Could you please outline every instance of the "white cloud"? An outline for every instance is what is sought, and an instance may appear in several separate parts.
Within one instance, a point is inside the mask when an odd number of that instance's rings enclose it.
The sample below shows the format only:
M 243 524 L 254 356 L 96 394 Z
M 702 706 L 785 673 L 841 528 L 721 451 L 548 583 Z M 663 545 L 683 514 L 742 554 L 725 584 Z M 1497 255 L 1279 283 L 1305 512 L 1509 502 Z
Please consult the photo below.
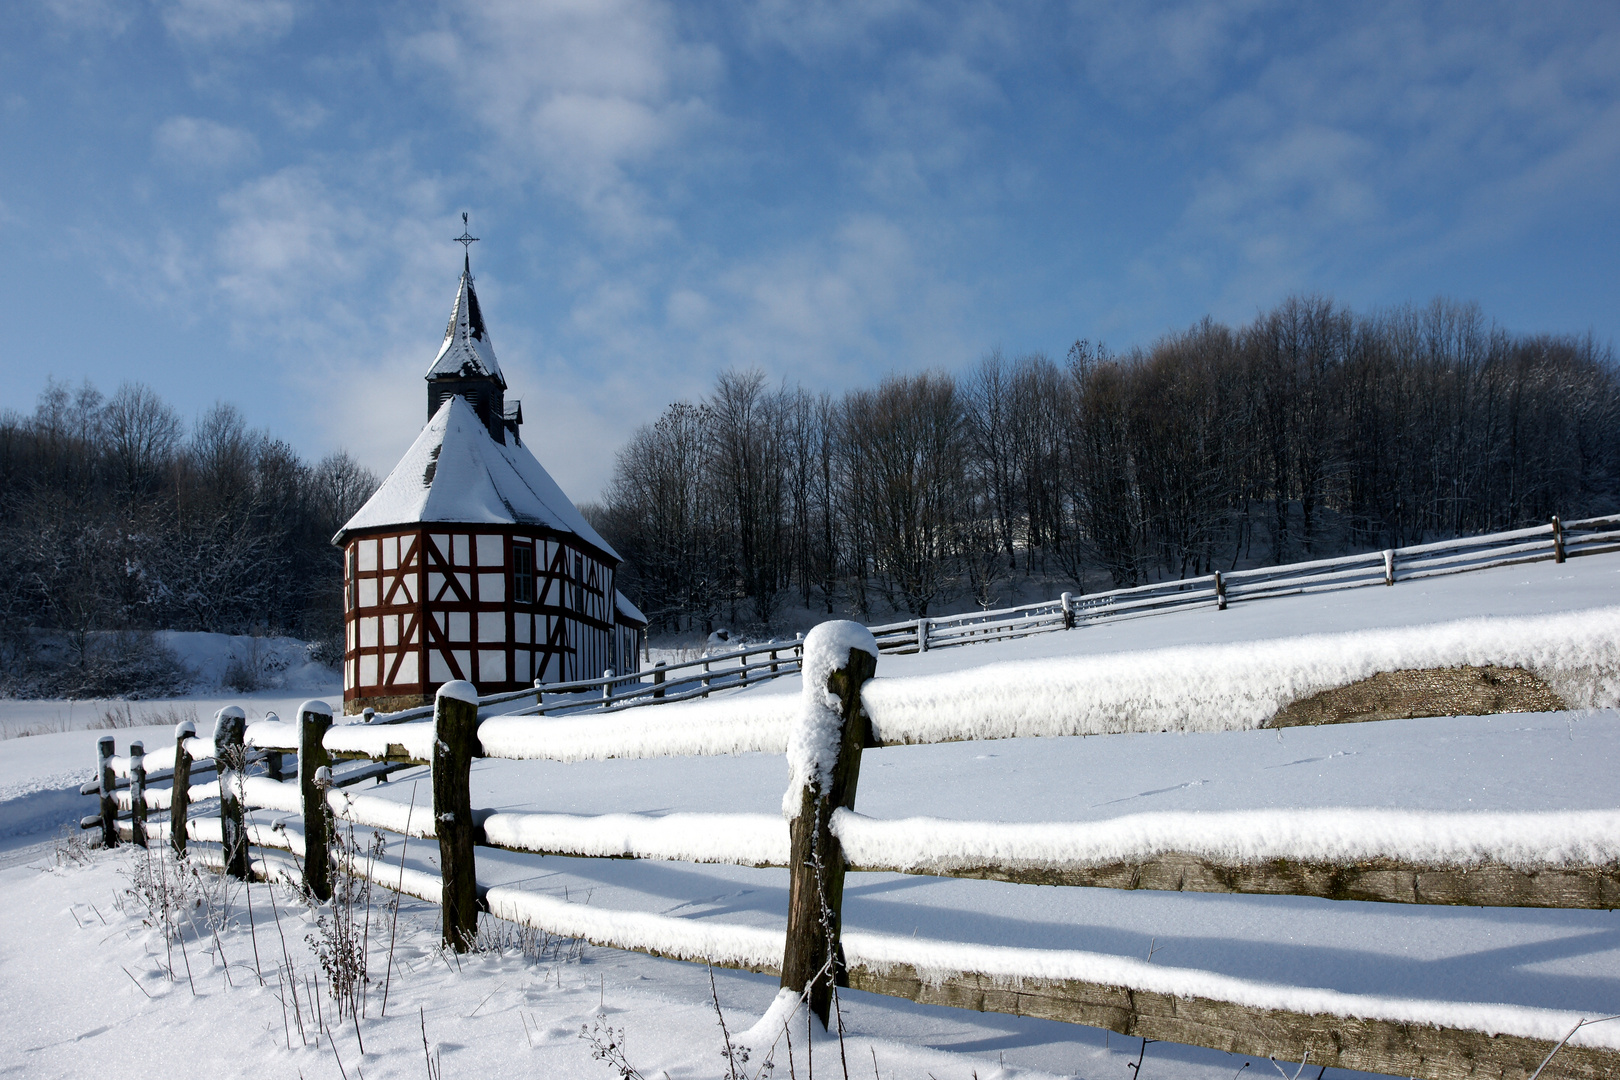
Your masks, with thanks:
M 311 99 L 295 100 L 279 93 L 271 96 L 268 100 L 268 107 L 287 130 L 302 134 L 315 130 L 324 122 L 328 115 L 328 110 L 319 102 Z
M 1134 272 L 1143 287 L 1174 291 L 1178 282 L 1211 286 L 1217 315 L 1244 317 L 1285 291 L 1325 287 L 1355 295 L 1407 287 L 1385 276 L 1396 265 L 1421 275 L 1424 263 L 1498 246 L 1534 228 L 1570 196 L 1608 184 L 1620 162 L 1620 68 L 1620 18 L 1589 9 L 1558 12 L 1499 3 L 1424 8 L 1392 3 L 1369 8 L 1281 11 L 1241 0 L 1230 4 L 1158 5 L 1111 11 L 1091 25 L 1088 77 L 1099 93 L 1170 129 L 1170 141 L 1193 163 L 1180 220 L 1136 260 Z
M 633 175 L 637 167 L 667 156 L 714 116 L 704 93 L 718 77 L 721 61 L 715 48 L 681 40 L 671 8 L 654 0 L 501 0 L 460 5 L 442 28 L 404 40 L 399 51 L 406 63 L 425 66 L 447 81 L 456 100 L 499 140 L 492 166 L 540 176 L 552 188 L 586 209 L 596 225 L 626 237 L 663 222 Z
M 820 53 L 853 49 L 864 52 L 878 49 L 878 32 L 887 26 L 940 17 L 932 8 L 912 0 L 762 0 L 756 4 L 743 5 L 743 16 L 748 34 L 754 45 L 784 49 L 803 60 Z
M 340 200 L 313 169 L 295 166 L 259 179 L 234 190 L 220 200 L 227 222 L 218 235 L 216 256 L 222 272 L 217 285 L 240 310 L 271 319 L 299 311 L 318 318 L 331 314 L 322 302 L 328 285 L 341 281 L 359 283 L 368 262 L 381 256 L 377 226 L 351 199 Z
M 133 18 L 136 10 L 134 4 L 117 0 L 46 0 L 45 7 L 63 24 L 72 29 L 98 32 L 114 36 L 121 34 Z
M 180 169 L 219 170 L 248 161 L 257 154 L 257 143 L 251 133 L 207 119 L 176 115 L 161 123 L 153 134 L 154 147 L 160 157 Z
M 290 30 L 298 14 L 291 0 L 165 0 L 160 7 L 161 18 L 170 33 L 186 44 L 204 46 L 223 44 L 250 44 L 256 42 L 277 40 Z

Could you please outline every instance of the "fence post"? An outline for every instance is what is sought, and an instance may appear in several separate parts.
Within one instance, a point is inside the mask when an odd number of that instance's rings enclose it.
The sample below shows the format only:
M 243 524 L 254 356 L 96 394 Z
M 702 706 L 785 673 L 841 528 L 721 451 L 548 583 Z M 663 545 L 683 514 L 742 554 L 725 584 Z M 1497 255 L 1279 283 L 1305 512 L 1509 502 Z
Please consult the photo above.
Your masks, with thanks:
M 176 743 L 171 794 L 170 819 L 171 845 L 177 857 L 184 858 L 187 848 L 187 822 L 189 807 L 189 790 L 192 759 L 186 744 L 188 739 L 195 736 L 195 724 L 189 720 L 176 725 L 175 734 Z
M 653 699 L 661 699 L 665 696 L 664 685 L 666 675 L 665 671 L 666 665 L 665 661 L 660 661 L 655 665 L 653 680 L 655 688 L 652 693 Z
M 131 743 L 129 764 L 132 830 L 132 843 L 143 847 L 147 846 L 145 793 L 146 773 L 144 762 L 144 744 L 138 741 Z
M 100 807 L 103 835 L 103 847 L 115 847 L 120 842 L 116 826 L 117 810 L 115 795 L 116 780 L 111 761 L 114 754 L 114 738 L 109 735 L 98 739 L 98 773 L 100 784 Z
M 818 624 L 804 641 L 803 709 L 790 738 L 788 754 L 793 776 L 783 802 L 791 837 L 789 910 L 781 986 L 797 991 L 808 990 L 808 1004 L 826 1027 L 833 984 L 848 985 L 839 935 L 845 864 L 841 846 L 829 827 L 833 813 L 838 807 L 853 808 L 862 749 L 868 740 L 868 723 L 861 704 L 861 686 L 874 675 L 879 650 L 871 633 L 855 622 L 839 621 Z M 828 700 L 829 693 L 837 697 L 836 711 Z
M 769 650 L 769 658 L 771 663 L 770 672 L 774 677 L 778 672 L 778 651 L 775 647 Z
M 477 891 L 474 860 L 474 830 L 470 794 L 470 768 L 472 758 L 478 754 L 477 721 L 478 701 L 476 688 L 467 681 L 451 681 L 439 687 L 435 701 L 435 737 L 431 765 L 434 824 L 439 843 L 442 880 L 443 943 L 459 953 L 468 951 L 477 932 Z
M 1391 549 L 1384 552 L 1385 582 L 1386 586 L 1392 586 L 1395 582 L 1395 551 Z
M 711 667 L 711 663 L 708 659 L 704 659 L 704 674 L 701 681 L 703 689 L 701 697 L 706 698 L 709 696 L 711 683 L 710 673 Z
M 1551 520 L 1554 560 L 1555 564 L 1565 562 L 1564 532 L 1559 515 L 1553 515 Z
M 918 620 L 916 633 L 918 649 L 919 653 L 924 653 L 928 651 L 929 643 L 929 626 L 930 620 L 925 617 L 920 617 Z
M 1066 591 L 1061 594 L 1060 599 L 1063 617 L 1063 628 L 1067 630 L 1075 628 L 1075 616 L 1072 592 Z
M 602 705 L 605 709 L 611 702 L 612 686 L 612 682 L 604 682 L 601 695 L 602 701 Z M 602 678 L 610 680 L 616 675 L 612 667 L 604 669 Z
M 280 781 L 283 764 L 283 756 L 281 750 L 267 750 L 265 757 L 267 775 L 274 780 Z M 280 719 L 277 713 L 270 711 L 265 714 L 263 721 L 279 723 Z
M 222 842 L 226 874 L 242 880 L 249 879 L 249 864 L 245 823 L 245 808 L 242 801 L 241 781 L 245 778 L 246 757 L 245 736 L 246 717 L 241 707 L 229 706 L 219 711 L 214 734 L 216 774 L 219 782 Z
M 303 886 L 306 893 L 322 903 L 332 896 L 329 844 L 333 831 L 333 817 L 326 791 L 317 781 L 318 770 L 325 768 L 330 769 L 331 759 L 323 741 L 334 720 L 331 706 L 320 700 L 307 700 L 299 708 L 299 746 L 297 758 L 300 801 L 304 835 Z
M 1225 610 L 1227 606 L 1227 599 L 1226 588 L 1223 576 L 1220 571 L 1215 571 L 1213 575 L 1217 610 Z

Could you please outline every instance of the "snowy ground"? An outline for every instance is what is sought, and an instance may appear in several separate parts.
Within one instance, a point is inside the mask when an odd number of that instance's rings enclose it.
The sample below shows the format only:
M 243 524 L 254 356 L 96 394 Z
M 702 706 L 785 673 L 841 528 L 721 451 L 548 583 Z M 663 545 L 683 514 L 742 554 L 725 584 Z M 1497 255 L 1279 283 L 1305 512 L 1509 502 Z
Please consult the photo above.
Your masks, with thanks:
M 0 831 L 27 860 L 0 870 L 0 1005 L 13 1020 L 0 1028 L 0 1074 L 63 1076 L 114 1061 L 187 1075 L 420 1076 L 423 1023 L 448 1076 L 615 1076 L 577 1033 L 599 1019 L 625 1031 L 627 1061 L 650 1079 L 725 1075 L 707 972 L 700 966 L 565 944 L 526 958 L 516 949 L 462 961 L 459 971 L 434 950 L 436 913 L 425 905 L 406 905 L 386 1019 L 372 990 L 363 1059 L 352 1026 L 315 1049 L 286 1028 L 273 981 L 281 946 L 264 885 L 252 889 L 258 933 L 249 935 L 240 895 L 235 923 L 218 938 L 231 974 L 218 965 L 213 935 L 188 936 L 192 980 L 167 978 L 168 951 L 129 901 L 115 907 L 134 856 L 116 851 L 58 867 L 41 830 L 20 823 L 93 811 L 93 799 L 65 799 L 49 813 L 53 778 L 88 779 L 97 731 L 0 741 Z M 1147 811 L 1354 807 L 1468 811 L 1615 808 L 1611 765 L 1620 754 L 1620 716 L 1601 710 L 1214 734 L 1011 740 L 872 750 L 865 757 L 857 807 L 864 815 L 1019 821 L 1099 820 Z M 1101 952 L 1255 980 L 1379 995 L 1536 1006 L 1607 1015 L 1620 1010 L 1620 916 L 1607 912 L 1426 908 L 1313 900 L 1051 888 L 867 873 L 847 883 L 846 928 L 958 941 Z M 992 662 L 1439 622 L 1475 615 L 1563 612 L 1620 604 L 1620 558 L 1602 556 L 1411 583 L 1159 616 L 1005 643 L 881 659 L 879 677 L 952 671 Z M 851 992 L 843 999 L 850 1075 L 904 1077 L 1076 1076 L 1130 1080 L 1142 1041 L 1068 1025 L 940 1009 Z M 715 811 L 778 813 L 789 770 L 782 756 L 747 756 L 556 764 L 483 760 L 474 765 L 475 804 L 573 813 Z M 779 929 L 786 915 L 786 872 L 672 863 L 544 858 L 480 850 L 480 877 L 595 905 Z M 1247 1059 L 1155 1042 L 1146 1048 L 1142 1077 L 1230 1078 Z M 748 1027 L 772 1001 L 774 979 L 716 971 L 717 994 L 733 1031 Z M 283 892 L 278 910 L 293 966 L 309 975 L 305 920 Z M 420 804 L 430 796 L 420 773 L 402 773 L 373 793 Z M 815 1067 L 840 1075 L 836 1044 L 817 1044 Z M 432 870 L 434 847 L 412 841 L 406 864 Z M 255 936 L 272 990 L 258 988 L 252 967 Z M 381 973 L 385 951 L 373 929 L 371 970 Z M 754 693 L 794 693 L 797 680 L 783 679 Z M 167 1054 L 165 1041 L 184 1037 L 195 1051 Z M 298 700 L 250 705 L 290 713 Z M 171 738 L 162 728 L 147 735 L 149 748 Z M 114 731 L 121 753 L 134 732 Z

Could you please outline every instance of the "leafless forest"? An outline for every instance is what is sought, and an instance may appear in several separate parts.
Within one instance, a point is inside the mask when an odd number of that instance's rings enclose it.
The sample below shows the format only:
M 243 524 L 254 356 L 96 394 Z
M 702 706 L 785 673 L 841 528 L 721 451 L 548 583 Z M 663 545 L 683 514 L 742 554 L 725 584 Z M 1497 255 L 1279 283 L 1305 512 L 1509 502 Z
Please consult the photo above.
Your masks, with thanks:
M 1020 588 L 1101 588 L 1484 531 L 1613 510 L 1620 501 L 1620 384 L 1611 347 L 1580 338 L 1511 335 L 1494 328 L 1475 307 L 1446 303 L 1361 316 L 1319 299 L 1293 299 L 1237 329 L 1209 321 L 1126 355 L 1078 341 L 1065 358 L 989 356 L 965 375 L 903 374 L 835 397 L 737 370 L 721 376 L 706 400 L 672 405 L 624 447 L 602 504 L 585 509 L 627 560 L 619 582 L 664 631 L 704 629 L 722 622 L 765 633 L 782 626 L 788 607 L 876 616 L 1008 603 Z M 143 632 L 158 629 L 285 633 L 338 643 L 341 560 L 328 539 L 375 487 L 378 478 L 341 453 L 312 464 L 222 403 L 189 425 L 148 387 L 127 383 L 112 394 L 51 383 L 30 415 L 0 414 L 0 691 L 92 692 L 156 663 Z M 34 645 L 49 640 L 58 656 L 44 683 Z
M 673 404 L 620 452 L 612 485 L 591 516 L 628 561 L 619 582 L 663 630 L 697 629 L 732 620 L 769 632 L 790 605 L 868 615 L 1004 603 L 1021 583 L 1093 589 L 1389 546 L 1611 511 L 1620 495 L 1620 388 L 1611 347 L 1584 338 L 1513 335 L 1494 327 L 1475 306 L 1444 301 L 1362 316 L 1318 298 L 1293 298 L 1238 329 L 1209 321 L 1125 355 L 1079 340 L 1065 358 L 989 356 L 967 374 L 896 375 L 837 397 L 767 380 L 760 372 L 726 372 L 702 402 Z
M 107 398 L 87 383 L 76 389 L 52 382 L 31 416 L 0 414 L 0 691 L 90 694 L 163 681 L 165 659 L 143 632 L 158 629 L 288 633 L 337 646 L 341 642 L 340 557 L 329 538 L 376 486 L 376 477 L 341 453 L 307 465 L 288 444 L 248 428 L 236 407 L 218 404 L 189 426 L 148 387 L 128 382 Z

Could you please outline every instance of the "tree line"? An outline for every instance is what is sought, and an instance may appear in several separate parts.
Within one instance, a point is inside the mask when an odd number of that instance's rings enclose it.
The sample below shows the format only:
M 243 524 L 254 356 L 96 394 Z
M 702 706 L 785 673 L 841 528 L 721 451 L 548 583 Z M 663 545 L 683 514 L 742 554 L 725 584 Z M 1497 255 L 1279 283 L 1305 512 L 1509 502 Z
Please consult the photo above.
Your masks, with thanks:
M 376 488 L 377 477 L 341 451 L 308 464 L 287 443 L 248 426 L 237 407 L 218 403 L 189 425 L 148 386 L 127 382 L 108 398 L 87 381 L 76 389 L 51 381 L 31 414 L 0 413 L 0 622 L 6 683 L 23 684 L 42 643 L 66 644 L 66 666 L 87 670 L 105 633 L 161 629 L 282 633 L 328 642 L 326 652 L 341 655 L 341 556 L 329 539 Z
M 927 614 L 947 606 L 1000 605 L 1033 580 L 1069 588 L 1121 587 L 1226 569 L 1381 548 L 1611 511 L 1620 495 L 1620 385 L 1611 347 L 1584 337 L 1513 334 L 1490 323 L 1475 305 L 1444 301 L 1361 315 L 1320 297 L 1294 297 L 1236 329 L 1210 319 L 1126 354 L 1078 340 L 1063 360 L 992 353 L 967 374 L 897 374 L 838 396 L 769 382 L 760 371 L 727 371 L 703 401 L 674 403 L 623 448 L 601 505 L 588 508 L 593 521 L 625 558 L 620 584 L 662 629 L 692 629 L 728 619 L 770 632 L 789 604 L 830 612 Z

